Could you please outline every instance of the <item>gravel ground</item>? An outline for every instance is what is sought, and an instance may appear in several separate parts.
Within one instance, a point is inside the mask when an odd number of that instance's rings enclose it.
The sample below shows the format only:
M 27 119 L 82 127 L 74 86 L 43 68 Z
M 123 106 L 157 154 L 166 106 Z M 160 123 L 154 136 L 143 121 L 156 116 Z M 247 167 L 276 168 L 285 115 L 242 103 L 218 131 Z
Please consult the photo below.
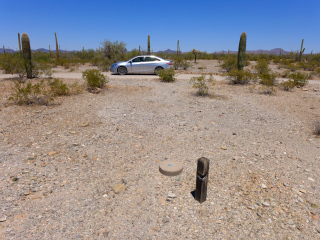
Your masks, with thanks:
M 175 83 L 163 83 L 154 75 L 135 75 L 121 76 L 108 74 L 110 87 L 97 94 L 85 92 L 79 95 L 58 98 L 50 106 L 18 106 L 7 103 L 11 81 L 1 78 L 0 86 L 0 239 L 320 239 L 319 217 L 320 139 L 312 133 L 315 121 L 320 121 L 320 91 L 320 86 L 315 80 L 304 89 L 296 89 L 292 92 L 277 91 L 273 96 L 261 94 L 259 87 L 228 85 L 221 76 L 214 76 L 219 80 L 212 89 L 210 97 L 197 97 L 189 81 L 192 75 L 180 74 Z M 207 200 L 201 204 L 193 199 L 191 192 L 195 190 L 197 159 L 206 156 L 210 161 L 210 168 Z M 181 162 L 184 168 L 182 174 L 176 177 L 166 177 L 159 172 L 159 163 L 165 160 L 175 160 Z M 218 72 L 216 61 L 198 61 L 209 70 Z M 74 81 L 75 72 L 58 75 L 66 82 Z

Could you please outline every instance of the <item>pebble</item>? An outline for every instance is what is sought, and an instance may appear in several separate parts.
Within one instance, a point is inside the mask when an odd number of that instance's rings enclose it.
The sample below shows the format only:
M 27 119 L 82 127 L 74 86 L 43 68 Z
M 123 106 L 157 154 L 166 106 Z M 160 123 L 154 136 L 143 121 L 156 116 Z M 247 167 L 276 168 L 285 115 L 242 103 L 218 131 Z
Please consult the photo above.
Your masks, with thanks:
M 164 218 L 163 216 L 162 222 L 165 223 L 169 222 L 170 221 L 169 217 L 165 216 Z
M 123 193 L 126 189 L 126 187 L 122 184 L 115 184 L 113 187 L 113 191 L 117 194 Z
M 227 150 L 227 149 L 225 146 L 221 146 L 222 151 L 223 150 Z
M 303 189 L 300 189 L 298 190 L 302 193 L 307 193 L 307 191 Z
M 7 218 L 7 216 L 3 215 L 4 216 L 0 216 L 0 222 L 5 222 Z
M 262 205 L 266 207 L 269 207 L 271 205 L 267 202 L 262 202 Z
M 175 198 L 177 196 L 175 194 L 170 191 L 168 193 L 168 197 L 171 198 Z
M 261 184 L 261 188 L 266 189 L 268 187 L 264 184 Z
M 316 181 L 312 178 L 310 177 L 307 179 L 313 182 Z

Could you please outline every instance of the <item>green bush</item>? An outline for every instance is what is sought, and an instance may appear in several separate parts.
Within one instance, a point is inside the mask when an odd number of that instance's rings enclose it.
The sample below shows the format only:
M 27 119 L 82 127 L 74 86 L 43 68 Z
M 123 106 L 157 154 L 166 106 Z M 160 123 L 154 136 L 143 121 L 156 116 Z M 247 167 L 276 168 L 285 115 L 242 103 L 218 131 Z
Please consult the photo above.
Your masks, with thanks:
M 68 86 L 64 83 L 63 82 L 62 80 L 56 78 L 51 81 L 49 81 L 50 90 L 53 96 L 59 96 L 68 95 L 70 94 L 70 90 Z
M 224 61 L 223 59 L 223 62 L 221 66 L 222 68 L 228 72 L 230 72 L 232 70 L 237 68 L 237 58 L 232 56 L 228 56 Z
M 108 81 L 107 79 L 99 70 L 95 69 L 88 69 L 82 73 L 82 76 L 83 78 L 87 83 L 88 88 L 92 90 L 98 88 L 103 88 L 106 84 Z
M 256 78 L 257 77 L 248 70 L 238 70 L 237 68 L 232 70 L 226 74 L 228 77 L 229 81 L 233 84 L 247 84 L 251 81 L 255 80 Z
M 211 73 L 207 81 L 205 74 L 204 75 L 197 77 L 192 77 L 190 80 L 191 83 L 193 83 L 193 88 L 194 88 L 198 89 L 197 94 L 197 95 L 201 96 L 205 96 L 209 94 L 209 88 L 207 84 L 207 83 L 211 83 L 213 85 L 215 84 L 214 79 L 212 75 Z
M 293 80 L 293 81 L 295 85 L 295 86 L 300 87 L 301 87 L 305 86 L 308 82 L 308 74 L 307 74 L 300 72 L 294 72 L 296 73 L 292 73 L 289 75 L 289 79 Z
M 186 70 L 189 66 L 190 66 L 188 62 L 180 56 L 175 56 L 175 58 L 173 60 L 173 65 L 175 70 L 182 69 Z
M 258 74 L 260 74 L 269 73 L 270 71 L 268 64 L 268 62 L 267 61 L 263 59 L 259 59 L 257 62 L 257 63 L 254 67 L 256 70 Z
M 274 73 L 269 72 L 265 72 L 261 74 L 259 74 L 260 81 L 259 83 L 266 86 L 275 86 L 277 85 L 276 74 Z
M 53 100 L 51 92 L 47 90 L 45 85 L 44 80 L 41 80 L 36 83 L 33 84 L 29 79 L 27 82 L 15 81 L 14 92 L 9 98 L 8 100 L 12 101 L 16 104 L 20 105 L 29 104 L 33 104 L 46 105 L 51 101 Z
M 157 72 L 158 75 L 163 82 L 174 82 L 175 80 L 175 74 L 176 74 L 174 69 L 175 68 L 171 67 L 167 69 L 163 69 Z
M 293 91 L 291 90 L 295 87 L 295 83 L 291 80 L 287 80 L 289 81 L 282 82 L 280 85 L 284 91 Z

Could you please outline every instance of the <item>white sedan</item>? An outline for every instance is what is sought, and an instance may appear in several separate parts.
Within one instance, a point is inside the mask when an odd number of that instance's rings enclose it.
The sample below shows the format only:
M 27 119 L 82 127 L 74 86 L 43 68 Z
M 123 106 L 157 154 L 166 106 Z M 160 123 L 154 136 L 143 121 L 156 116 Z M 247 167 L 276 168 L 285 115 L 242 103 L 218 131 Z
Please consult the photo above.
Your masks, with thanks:
M 121 75 L 124 75 L 130 73 L 139 73 L 137 74 L 146 73 L 157 73 L 157 70 L 158 71 L 172 67 L 172 61 L 170 60 L 165 60 L 159 57 L 151 55 L 140 55 L 142 56 L 137 56 L 133 58 L 128 61 L 123 62 L 119 62 L 112 64 L 111 68 L 111 72 L 117 73 Z

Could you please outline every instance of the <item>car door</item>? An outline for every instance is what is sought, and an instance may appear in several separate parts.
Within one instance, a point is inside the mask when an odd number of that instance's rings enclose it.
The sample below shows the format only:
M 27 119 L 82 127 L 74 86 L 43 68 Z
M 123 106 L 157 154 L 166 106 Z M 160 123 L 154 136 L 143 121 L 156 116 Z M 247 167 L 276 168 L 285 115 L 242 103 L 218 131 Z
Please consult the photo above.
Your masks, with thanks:
M 144 62 L 142 63 L 143 67 L 143 71 L 146 73 L 154 73 L 155 68 L 159 65 L 159 59 L 158 59 L 154 57 L 146 56 Z
M 143 68 L 142 64 L 144 61 L 144 57 L 135 57 L 137 58 L 133 58 L 130 62 L 130 72 L 135 73 L 141 73 L 143 72 Z

